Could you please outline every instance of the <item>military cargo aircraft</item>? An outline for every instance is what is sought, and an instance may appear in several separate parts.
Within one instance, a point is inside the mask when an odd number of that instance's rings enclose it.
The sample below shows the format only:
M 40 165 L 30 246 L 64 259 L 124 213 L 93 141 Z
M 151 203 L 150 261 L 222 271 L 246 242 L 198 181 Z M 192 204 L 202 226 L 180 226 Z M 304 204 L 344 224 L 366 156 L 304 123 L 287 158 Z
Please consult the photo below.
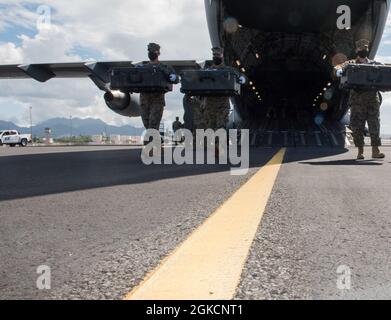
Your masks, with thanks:
M 284 133 L 295 130 L 315 130 L 320 127 L 332 128 L 339 125 L 348 111 L 348 93 L 340 90 L 338 81 L 332 77 L 332 70 L 335 65 L 355 56 L 355 41 L 366 38 L 370 41 L 371 58 L 375 57 L 384 31 L 391 0 L 205 0 L 205 8 L 212 46 L 222 46 L 225 50 L 225 64 L 235 67 L 247 75 L 249 82 L 243 89 L 241 95 L 233 98 L 235 120 L 241 127 L 270 132 L 277 130 Z M 0 66 L 0 79 L 13 78 L 31 78 L 44 83 L 53 78 L 65 78 L 88 77 L 104 92 L 105 101 L 110 109 L 123 116 L 138 117 L 140 113 L 136 95 L 111 90 L 109 73 L 112 68 L 132 65 L 131 61 L 120 62 L 95 62 L 5 65 Z M 178 71 L 201 68 L 202 64 L 195 61 L 163 61 Z M 344 28 L 337 27 L 342 14 L 348 14 L 349 27 Z M 348 12 L 340 9 L 348 7 Z

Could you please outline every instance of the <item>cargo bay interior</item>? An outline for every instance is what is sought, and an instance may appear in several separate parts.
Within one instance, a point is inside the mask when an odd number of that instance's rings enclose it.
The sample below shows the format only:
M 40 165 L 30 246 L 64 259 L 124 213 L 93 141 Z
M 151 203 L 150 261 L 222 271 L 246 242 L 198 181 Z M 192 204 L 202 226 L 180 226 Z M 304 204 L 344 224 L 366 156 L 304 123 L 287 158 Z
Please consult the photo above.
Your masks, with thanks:
M 244 88 L 241 96 L 235 99 L 235 105 L 242 121 L 242 126 L 261 131 L 302 131 L 321 130 L 345 131 L 345 125 L 341 122 L 348 110 L 348 93 L 340 90 L 332 74 L 333 66 L 354 57 L 354 46 L 356 41 L 363 38 L 371 40 L 372 58 L 377 50 L 384 27 L 387 1 L 381 0 L 319 0 L 315 1 L 297 0 L 273 0 L 251 1 L 222 0 L 216 14 L 218 15 L 219 41 L 225 47 L 226 63 L 239 68 L 249 79 L 250 85 Z M 347 5 L 351 10 L 351 29 L 341 29 L 337 28 L 337 20 L 341 15 L 336 10 L 341 5 Z

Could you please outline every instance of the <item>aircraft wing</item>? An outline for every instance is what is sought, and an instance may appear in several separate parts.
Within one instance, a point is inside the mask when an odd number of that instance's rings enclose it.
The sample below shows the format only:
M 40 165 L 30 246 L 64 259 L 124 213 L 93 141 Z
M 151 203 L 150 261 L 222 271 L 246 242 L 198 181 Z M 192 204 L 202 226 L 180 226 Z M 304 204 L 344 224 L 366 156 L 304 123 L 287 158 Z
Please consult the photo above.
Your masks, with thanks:
M 106 91 L 109 89 L 109 84 L 110 80 L 109 75 L 111 69 L 117 67 L 130 67 L 143 62 L 135 63 L 131 61 L 97 62 L 92 61 L 87 62 L 53 63 L 42 64 L 0 65 L 0 79 L 27 79 L 31 78 L 40 82 L 45 82 L 53 78 L 90 78 L 101 90 Z M 177 73 L 179 73 L 184 70 L 200 69 L 202 65 L 194 61 L 188 60 L 190 61 L 162 61 L 162 63 L 173 67 Z

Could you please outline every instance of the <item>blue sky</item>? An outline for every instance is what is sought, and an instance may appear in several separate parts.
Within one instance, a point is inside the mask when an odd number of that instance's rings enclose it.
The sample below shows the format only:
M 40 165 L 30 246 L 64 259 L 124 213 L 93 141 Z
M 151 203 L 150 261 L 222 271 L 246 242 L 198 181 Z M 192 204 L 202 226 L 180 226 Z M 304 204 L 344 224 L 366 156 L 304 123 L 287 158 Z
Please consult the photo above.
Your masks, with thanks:
M 0 63 L 10 63 L 76 61 L 91 59 L 102 60 L 141 60 L 145 58 L 145 45 L 152 41 L 162 44 L 162 59 L 204 59 L 210 56 L 210 42 L 204 13 L 203 0 L 152 0 L 148 2 L 140 0 L 100 0 L 99 5 L 93 0 L 38 0 L 27 1 L 11 0 L 0 0 Z M 69 117 L 98 117 L 111 124 L 130 124 L 141 126 L 141 119 L 131 119 L 115 115 L 105 106 L 102 93 L 88 79 L 55 79 L 43 85 L 30 80 L 0 81 L 0 119 L 13 121 L 21 125 L 29 124 L 28 113 L 29 106 L 33 107 L 34 123 L 58 116 Z M 164 119 L 168 121 L 181 114 L 181 94 L 177 91 L 167 96 L 167 106 Z M 391 24 L 389 20 L 378 55 L 380 61 L 391 63 Z M 37 8 L 44 5 L 51 8 L 51 29 L 37 29 Z M 386 93 L 382 113 L 383 133 L 391 133 L 391 95 Z

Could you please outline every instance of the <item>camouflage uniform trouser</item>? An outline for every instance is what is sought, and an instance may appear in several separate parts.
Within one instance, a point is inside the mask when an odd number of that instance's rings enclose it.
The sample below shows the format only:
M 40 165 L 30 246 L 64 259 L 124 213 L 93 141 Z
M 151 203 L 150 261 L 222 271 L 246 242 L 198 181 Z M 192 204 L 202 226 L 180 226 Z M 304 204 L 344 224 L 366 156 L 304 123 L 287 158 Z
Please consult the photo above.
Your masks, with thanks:
M 141 105 L 141 115 L 143 123 L 146 129 L 152 129 L 159 130 L 161 121 L 163 116 L 164 106 L 160 104 L 149 104 L 147 105 Z
M 141 115 L 144 126 L 147 129 L 152 129 L 159 130 L 161 121 L 162 120 L 165 103 L 163 94 L 141 94 L 140 97 Z
M 192 128 L 193 138 L 193 145 L 196 146 L 196 133 L 197 129 L 206 129 L 205 122 L 204 111 L 204 107 L 199 98 L 197 96 L 193 102 L 192 106 L 193 124 Z
M 198 103 L 194 103 L 193 106 L 193 118 L 194 122 L 193 127 L 194 131 L 197 129 L 206 129 L 206 125 L 204 111 L 205 111 L 204 106 L 199 100 Z
M 356 92 L 354 90 L 351 94 L 350 104 L 351 102 L 351 128 L 353 132 L 353 136 L 356 147 L 360 147 L 364 146 L 365 126 L 367 121 L 372 146 L 381 146 L 380 129 L 380 100 L 378 92 L 372 91 Z
M 229 99 L 224 97 L 206 97 L 202 103 L 204 108 L 203 115 L 205 128 L 215 130 L 222 129 L 226 129 L 228 121 L 230 109 Z

